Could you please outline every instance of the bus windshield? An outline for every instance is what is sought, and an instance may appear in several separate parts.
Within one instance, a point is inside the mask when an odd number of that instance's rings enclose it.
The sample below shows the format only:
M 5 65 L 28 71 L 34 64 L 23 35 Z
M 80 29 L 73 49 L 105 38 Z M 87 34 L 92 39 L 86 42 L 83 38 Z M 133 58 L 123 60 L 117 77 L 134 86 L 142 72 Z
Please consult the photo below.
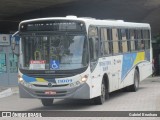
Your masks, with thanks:
M 86 36 L 83 34 L 71 34 L 73 35 L 67 34 L 54 34 L 50 35 L 45 35 L 35 36 L 37 35 L 31 36 L 23 35 L 21 36 L 22 44 L 21 42 L 22 48 L 22 59 L 20 62 L 20 68 L 22 69 L 35 70 L 65 70 L 82 68 L 87 66 L 88 64 L 88 49 L 87 45 Z

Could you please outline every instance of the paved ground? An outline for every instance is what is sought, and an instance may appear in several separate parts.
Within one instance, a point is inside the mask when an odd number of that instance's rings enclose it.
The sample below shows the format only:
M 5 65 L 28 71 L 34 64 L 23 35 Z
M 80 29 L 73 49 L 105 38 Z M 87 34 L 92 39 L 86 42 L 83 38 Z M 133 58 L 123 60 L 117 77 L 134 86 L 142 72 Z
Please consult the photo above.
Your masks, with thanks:
M 4 90 L 8 89 L 8 87 L 0 86 L 0 92 L 4 91 Z
M 68 110 L 77 111 L 160 111 L 160 77 L 155 77 L 157 78 L 149 78 L 143 81 L 140 85 L 140 89 L 136 92 L 125 92 L 119 91 L 115 92 L 110 95 L 110 99 L 107 101 L 102 105 L 94 105 L 88 100 L 55 100 L 54 104 L 52 106 L 48 107 L 43 107 L 40 102 L 40 100 L 34 99 L 20 99 L 18 95 L 19 94 L 14 94 L 8 97 L 2 98 L 0 100 L 0 111 L 33 111 L 38 110 L 47 111 L 45 110 L 54 111 L 70 111 Z M 141 119 L 137 118 L 119 118 L 122 120 L 142 120 L 142 118 Z M 156 120 L 160 119 L 160 118 L 154 118 L 148 117 L 150 118 L 143 118 L 145 120 Z M 70 119 L 68 118 L 58 118 L 61 119 Z M 96 118 L 99 119 L 105 119 L 103 118 Z M 114 120 L 118 118 L 112 118 Z M 93 119 L 91 118 L 86 118 L 89 119 Z M 77 118 L 77 119 L 81 119 L 80 118 Z M 82 119 L 84 119 L 85 118 L 81 118 Z

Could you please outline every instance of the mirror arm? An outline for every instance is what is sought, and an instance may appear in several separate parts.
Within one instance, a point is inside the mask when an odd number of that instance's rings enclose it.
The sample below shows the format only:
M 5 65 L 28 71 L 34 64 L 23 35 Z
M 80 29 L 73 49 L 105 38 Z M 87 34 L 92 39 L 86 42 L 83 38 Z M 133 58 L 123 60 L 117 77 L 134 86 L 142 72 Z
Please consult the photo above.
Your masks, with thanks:
M 16 53 L 15 51 L 16 43 L 15 39 L 14 39 L 14 43 L 12 40 L 12 53 L 16 55 L 18 57 L 19 57 L 19 53 Z M 18 31 L 16 32 L 12 35 L 12 38 L 14 38 L 14 37 L 15 36 L 20 32 Z
M 12 48 L 12 53 L 18 57 L 19 57 L 19 53 L 16 53 Z
M 19 33 L 19 31 L 15 32 L 12 36 L 13 37 Z

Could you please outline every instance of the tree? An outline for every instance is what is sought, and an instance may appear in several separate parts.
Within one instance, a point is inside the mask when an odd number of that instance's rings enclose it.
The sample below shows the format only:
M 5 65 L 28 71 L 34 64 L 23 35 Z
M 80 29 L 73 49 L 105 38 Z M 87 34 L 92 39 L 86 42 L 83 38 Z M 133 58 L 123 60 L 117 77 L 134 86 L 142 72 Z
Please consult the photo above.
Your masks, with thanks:
M 156 43 L 160 44 L 160 34 L 157 35 L 153 37 L 156 42 Z

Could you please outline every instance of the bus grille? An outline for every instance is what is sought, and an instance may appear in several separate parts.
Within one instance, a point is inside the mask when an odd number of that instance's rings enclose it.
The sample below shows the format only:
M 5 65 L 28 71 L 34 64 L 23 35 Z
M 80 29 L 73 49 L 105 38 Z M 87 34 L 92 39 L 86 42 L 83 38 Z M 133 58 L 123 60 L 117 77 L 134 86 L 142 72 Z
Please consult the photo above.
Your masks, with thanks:
M 69 85 L 69 84 L 57 85 L 53 85 L 51 86 L 45 85 L 33 84 L 34 86 L 39 87 L 63 87 Z

